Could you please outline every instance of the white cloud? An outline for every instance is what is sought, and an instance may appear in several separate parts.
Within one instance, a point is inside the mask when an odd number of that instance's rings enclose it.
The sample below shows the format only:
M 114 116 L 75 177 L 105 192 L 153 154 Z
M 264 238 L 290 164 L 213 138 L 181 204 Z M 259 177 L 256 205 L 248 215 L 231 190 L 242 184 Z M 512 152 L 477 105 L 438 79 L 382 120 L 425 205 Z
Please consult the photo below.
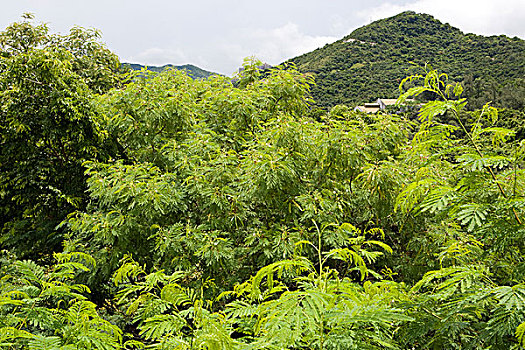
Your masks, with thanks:
M 244 58 L 253 56 L 258 59 L 268 64 L 275 65 L 282 63 L 286 60 L 311 51 L 335 41 L 340 38 L 333 36 L 313 36 L 302 32 L 297 24 L 291 22 L 275 28 L 265 29 L 245 29 L 241 30 L 234 36 L 230 36 L 223 38 L 212 47 L 215 53 L 215 65 L 219 64 L 222 68 L 222 72 L 228 75 L 236 72 L 232 72 L 230 67 L 240 67 Z
M 453 26 L 460 28 L 464 32 L 471 32 L 477 34 L 485 35 L 506 34 L 510 36 L 518 36 L 525 39 L 525 2 L 524 0 L 457 0 L 414 0 L 401 5 L 394 4 L 390 2 L 383 3 L 382 5 L 363 11 L 357 12 L 363 21 L 370 21 L 391 16 L 406 10 L 430 14 L 442 22 L 447 22 Z
M 314 36 L 303 33 L 297 24 L 290 22 L 282 26 L 267 30 L 258 29 L 246 37 L 246 47 L 245 52 L 249 55 L 254 55 L 258 58 L 270 64 L 277 64 L 282 62 L 287 59 L 309 52 L 323 46 L 328 43 L 336 41 L 339 38 L 331 36 Z
M 230 75 L 235 73 L 236 68 L 241 66 L 243 58 L 253 56 L 260 60 L 273 65 L 279 64 L 288 59 L 311 51 L 328 43 L 336 41 L 338 37 L 326 36 L 314 36 L 303 33 L 297 24 L 290 22 L 279 27 L 267 29 L 257 29 L 247 28 L 236 33 L 229 33 L 214 42 L 204 44 L 200 47 L 190 47 L 184 50 L 158 47 L 152 47 L 130 56 L 121 57 L 121 61 L 153 65 L 176 64 L 192 63 L 207 70 L 212 65 L 211 69 L 223 74 Z M 211 61 L 205 58 L 214 57 Z
M 140 52 L 137 54 L 123 60 L 131 62 L 135 62 L 139 63 L 146 62 L 151 65 L 161 65 L 166 64 L 172 62 L 185 62 L 187 58 L 186 54 L 181 50 L 160 48 L 158 47 L 153 47 Z

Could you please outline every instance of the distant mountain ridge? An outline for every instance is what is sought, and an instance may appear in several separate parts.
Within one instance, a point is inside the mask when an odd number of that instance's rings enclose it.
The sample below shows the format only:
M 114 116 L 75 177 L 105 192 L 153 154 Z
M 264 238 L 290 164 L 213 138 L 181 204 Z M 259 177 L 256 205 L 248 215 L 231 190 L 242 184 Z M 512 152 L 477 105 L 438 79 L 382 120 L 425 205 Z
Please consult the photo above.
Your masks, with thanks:
M 465 34 L 458 29 L 437 20 L 432 16 L 408 11 L 386 19 L 382 19 L 357 29 L 342 39 L 306 54 L 290 59 L 301 72 L 309 73 L 315 76 L 316 84 L 311 91 L 319 106 L 328 107 L 338 104 L 353 105 L 374 100 L 378 98 L 396 98 L 399 93 L 398 89 L 399 83 L 404 77 L 417 71 L 411 61 L 423 66 L 428 63 L 441 72 L 447 73 L 451 80 L 463 83 L 470 107 L 478 107 L 488 101 L 493 101 L 494 105 L 498 105 L 521 109 L 525 108 L 525 41 L 516 37 L 510 38 L 503 35 L 487 37 L 473 34 Z
M 205 79 L 213 75 L 218 75 L 220 74 L 209 71 L 200 68 L 191 64 L 181 65 L 176 66 L 171 64 L 160 66 L 155 66 L 145 65 L 130 63 L 123 63 L 122 66 L 124 67 L 128 67 L 134 70 L 141 70 L 145 68 L 150 71 L 156 72 L 160 72 L 166 69 L 170 68 L 178 70 L 183 70 L 187 72 L 189 76 L 195 79 Z

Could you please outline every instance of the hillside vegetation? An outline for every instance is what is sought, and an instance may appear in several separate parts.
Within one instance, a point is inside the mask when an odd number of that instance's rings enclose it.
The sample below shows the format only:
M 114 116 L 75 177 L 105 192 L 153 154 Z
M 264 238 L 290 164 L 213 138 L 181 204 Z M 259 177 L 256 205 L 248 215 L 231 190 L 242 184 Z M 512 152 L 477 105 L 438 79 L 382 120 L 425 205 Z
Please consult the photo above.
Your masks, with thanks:
M 452 81 L 459 82 L 464 86 L 470 109 L 479 108 L 488 101 L 492 101 L 495 106 L 517 109 L 525 109 L 525 41 L 516 37 L 510 38 L 503 35 L 487 37 L 471 34 L 464 34 L 458 29 L 440 22 L 429 15 L 405 12 L 393 17 L 380 20 L 355 30 L 349 35 L 334 43 L 290 60 L 295 63 L 301 72 L 314 74 L 316 84 L 312 91 L 313 96 L 319 106 L 329 107 L 339 104 L 346 104 L 351 106 L 381 98 L 397 98 L 399 81 L 414 71 L 410 61 L 422 66 L 428 63 L 446 72 Z
M 173 69 L 183 71 L 187 73 L 191 77 L 195 79 L 204 79 L 209 77 L 213 75 L 219 75 L 216 73 L 210 72 L 193 65 L 189 64 L 183 65 L 173 65 L 169 64 L 161 66 L 153 66 L 130 63 L 123 63 L 122 65 L 124 69 L 128 68 L 133 70 L 138 71 L 145 69 L 152 72 L 161 72 L 167 69 Z

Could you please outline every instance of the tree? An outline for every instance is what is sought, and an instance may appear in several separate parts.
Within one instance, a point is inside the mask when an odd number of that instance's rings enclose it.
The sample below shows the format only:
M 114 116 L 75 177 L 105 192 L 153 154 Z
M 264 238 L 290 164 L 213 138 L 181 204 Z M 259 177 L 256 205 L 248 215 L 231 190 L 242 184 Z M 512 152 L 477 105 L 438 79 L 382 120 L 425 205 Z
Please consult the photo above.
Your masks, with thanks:
M 97 127 L 97 114 L 92 102 L 94 93 L 102 93 L 115 86 L 119 80 L 118 70 L 119 66 L 118 58 L 98 42 L 99 32 L 74 27 L 68 35 L 50 34 L 46 24 L 32 24 L 32 15 L 24 15 L 24 21 L 12 24 L 0 34 L 0 183 L 1 243 L 24 255 L 41 256 L 60 249 L 62 234 L 54 229 L 72 210 L 85 207 L 85 183 L 83 161 L 107 156 L 103 146 L 103 138 Z
M 460 348 L 477 349 L 489 347 L 496 349 L 518 348 L 515 335 L 522 340 L 521 325 L 525 320 L 525 292 L 523 262 L 525 249 L 523 238 L 525 231 L 523 219 L 525 199 L 523 195 L 524 177 L 523 165 L 524 141 L 512 141 L 515 131 L 495 126 L 498 117 L 497 110 L 488 104 L 471 115 L 472 119 L 467 123 L 462 112 L 468 100 L 461 98 L 463 90 L 459 84 L 449 84 L 447 75 L 430 69 L 425 75 L 413 75 L 404 80 L 400 88 L 408 81 L 422 82 L 402 93 L 400 100 L 426 92 L 434 96 L 436 100 L 426 103 L 420 110 L 420 125 L 405 156 L 407 165 L 415 168 L 405 188 L 397 197 L 396 208 L 409 216 L 425 216 L 428 224 L 441 237 L 442 243 L 436 254 L 439 258 L 439 268 L 426 273 L 413 287 L 414 303 L 406 306 L 413 308 L 415 321 L 400 333 L 405 344 L 427 344 L 435 348 Z M 445 115 L 455 121 L 457 126 L 441 123 L 438 117 Z

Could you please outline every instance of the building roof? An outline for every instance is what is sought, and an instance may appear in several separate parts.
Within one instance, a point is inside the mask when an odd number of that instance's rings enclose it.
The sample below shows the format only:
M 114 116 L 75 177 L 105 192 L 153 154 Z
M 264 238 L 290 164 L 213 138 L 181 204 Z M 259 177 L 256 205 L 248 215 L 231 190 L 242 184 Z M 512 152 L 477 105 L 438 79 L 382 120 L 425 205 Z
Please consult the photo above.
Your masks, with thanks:
M 379 106 L 375 107 L 362 106 L 358 106 L 354 108 L 354 111 L 357 111 L 365 113 L 375 113 L 379 111 L 380 109 L 380 107 Z
M 378 99 L 378 104 L 380 100 L 381 101 L 387 106 L 396 104 L 397 100 L 398 99 Z
M 379 111 L 380 110 L 385 110 L 387 106 L 391 106 L 396 104 L 398 100 L 399 99 L 380 99 L 382 98 L 378 99 L 374 102 L 370 103 L 365 103 L 364 106 L 358 106 L 354 108 L 354 111 L 358 111 L 366 113 L 375 113 Z M 407 102 L 411 103 L 416 101 L 413 99 L 406 99 L 404 104 Z

